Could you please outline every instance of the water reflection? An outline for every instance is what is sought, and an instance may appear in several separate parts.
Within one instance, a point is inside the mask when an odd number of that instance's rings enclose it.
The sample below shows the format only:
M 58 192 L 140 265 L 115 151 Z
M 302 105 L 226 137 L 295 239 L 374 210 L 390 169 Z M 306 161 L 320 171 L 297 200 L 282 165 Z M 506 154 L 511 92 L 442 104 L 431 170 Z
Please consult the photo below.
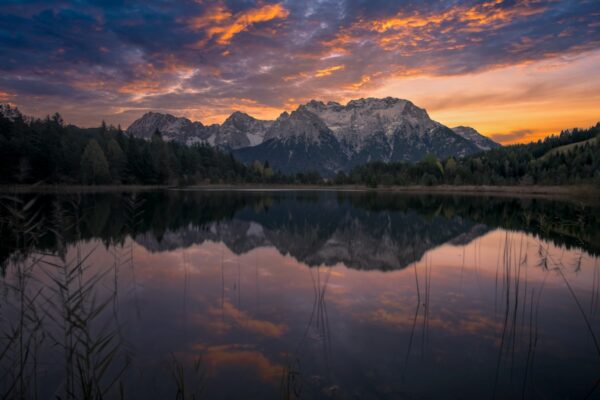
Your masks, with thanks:
M 600 207 L 555 201 L 337 193 L 162 192 L 5 198 L 2 219 L 3 300 L 0 390 L 9 397 L 124 398 L 554 398 L 598 396 L 600 275 L 598 262 Z

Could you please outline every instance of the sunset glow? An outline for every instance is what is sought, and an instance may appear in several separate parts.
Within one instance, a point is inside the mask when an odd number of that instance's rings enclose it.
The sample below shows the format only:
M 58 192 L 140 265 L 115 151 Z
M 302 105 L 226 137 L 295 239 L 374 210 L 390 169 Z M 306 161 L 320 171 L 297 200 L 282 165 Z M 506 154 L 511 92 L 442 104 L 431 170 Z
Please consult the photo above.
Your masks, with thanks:
M 344 102 L 355 98 L 391 96 L 408 99 L 427 110 L 432 118 L 448 126 L 467 125 L 503 144 L 530 141 L 574 127 L 588 127 L 600 121 L 600 1 L 499 0 L 454 2 L 360 1 L 185 1 L 167 4 L 153 0 L 141 3 L 117 2 L 70 3 L 56 2 L 6 2 L 0 5 L 0 102 L 14 104 L 27 114 L 40 116 L 59 111 L 68 122 L 84 126 L 98 126 L 101 120 L 126 127 L 146 111 L 161 111 L 208 123 L 222 122 L 232 111 L 241 110 L 258 118 L 271 119 L 312 99 Z

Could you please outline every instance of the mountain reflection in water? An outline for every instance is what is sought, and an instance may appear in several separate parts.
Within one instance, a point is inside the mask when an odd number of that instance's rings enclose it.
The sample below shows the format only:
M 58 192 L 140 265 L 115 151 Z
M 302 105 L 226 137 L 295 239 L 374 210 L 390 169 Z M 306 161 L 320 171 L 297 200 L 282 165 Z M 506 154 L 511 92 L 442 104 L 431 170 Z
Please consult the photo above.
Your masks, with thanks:
M 3 337 L 0 346 L 0 394 L 9 398 L 406 398 L 593 398 L 599 396 L 600 276 L 600 206 L 536 199 L 319 192 L 204 192 L 166 191 L 145 193 L 5 196 L 0 217 L 3 308 L 1 316 Z

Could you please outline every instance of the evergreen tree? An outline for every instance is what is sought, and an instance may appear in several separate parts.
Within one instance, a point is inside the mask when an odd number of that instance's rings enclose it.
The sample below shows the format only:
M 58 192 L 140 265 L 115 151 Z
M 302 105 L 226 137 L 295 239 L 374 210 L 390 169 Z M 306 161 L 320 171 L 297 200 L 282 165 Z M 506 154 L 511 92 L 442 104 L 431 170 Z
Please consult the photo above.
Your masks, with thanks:
M 166 143 L 163 141 L 162 136 L 158 130 L 156 130 L 151 139 L 151 148 L 150 150 L 155 183 L 162 184 L 168 183 L 171 173 L 171 166 L 169 154 Z
M 81 161 L 81 173 L 82 181 L 87 184 L 105 184 L 110 182 L 110 175 L 109 166 L 103 151 L 96 140 L 92 139 L 88 143 L 83 153 Z
M 109 163 L 110 174 L 113 182 L 117 183 L 121 183 L 123 178 L 123 174 L 125 169 L 126 163 L 126 157 L 117 141 L 113 138 L 108 141 L 106 154 L 108 163 Z

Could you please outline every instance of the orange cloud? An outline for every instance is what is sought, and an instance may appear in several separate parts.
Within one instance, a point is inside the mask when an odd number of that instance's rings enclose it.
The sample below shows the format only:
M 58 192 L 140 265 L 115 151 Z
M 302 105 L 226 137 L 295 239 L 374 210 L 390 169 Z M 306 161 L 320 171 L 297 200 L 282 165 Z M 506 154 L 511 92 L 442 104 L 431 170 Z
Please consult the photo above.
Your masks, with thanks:
M 528 142 L 575 127 L 585 128 L 595 125 L 600 119 L 600 80 L 592 73 L 600 61 L 600 51 L 577 55 L 563 55 L 559 58 L 503 66 L 498 64 L 480 72 L 448 76 L 437 74 L 435 70 L 424 70 L 408 76 L 384 76 L 377 86 L 369 86 L 361 92 L 361 96 L 384 97 L 388 96 L 407 98 L 427 110 L 432 118 L 448 126 L 468 125 L 504 144 Z
M 221 346 L 214 346 L 208 347 L 207 351 L 202 359 L 204 364 L 211 375 L 215 375 L 219 369 L 230 367 L 237 368 L 243 367 L 255 369 L 261 380 L 268 382 L 277 381 L 281 376 L 283 370 L 283 366 L 272 362 L 263 354 L 257 351 L 248 349 L 240 345 L 225 345 Z
M 129 94 L 146 94 L 161 93 L 161 83 L 158 81 L 138 80 L 140 81 L 133 81 L 119 88 L 119 92 Z
M 452 33 L 465 32 L 478 32 L 496 30 L 519 18 L 524 18 L 544 12 L 546 8 L 534 4 L 530 1 L 522 1 L 511 7 L 499 7 L 503 0 L 492 0 L 487 2 L 469 7 L 460 4 L 439 12 L 424 13 L 419 11 L 407 12 L 401 11 L 390 17 L 379 19 L 361 19 L 348 27 L 339 31 L 334 39 L 324 42 L 324 46 L 334 46 L 344 48 L 353 43 L 360 43 L 368 39 L 372 40 L 385 50 L 400 50 L 404 56 L 439 50 L 462 50 L 466 45 L 452 44 Z M 440 33 L 448 40 L 440 40 Z
M 181 87 L 183 81 L 191 77 L 194 73 L 195 69 L 179 62 L 171 53 L 161 58 L 159 63 L 139 63 L 133 68 L 137 78 L 117 88 L 118 92 L 142 97 L 150 95 L 172 92 Z M 97 82 L 88 82 L 84 81 L 77 84 L 82 87 L 87 87 L 94 85 L 99 88 L 105 88 L 114 84 L 105 81 Z
M 273 338 L 282 336 L 287 331 L 288 327 L 284 324 L 278 324 L 268 321 L 255 319 L 247 313 L 238 309 L 232 304 L 226 300 L 223 305 L 223 309 L 211 309 L 210 314 L 219 316 L 223 314 L 233 320 L 235 324 L 245 330 Z
M 200 16 L 192 18 L 190 21 L 190 27 L 195 30 L 201 30 L 215 25 L 216 24 L 226 23 L 232 16 L 231 12 L 223 5 L 216 5 L 211 8 L 207 10 L 207 12 Z
M 4 102 L 8 101 L 9 98 L 13 97 L 13 95 L 11 93 L 3 91 L 0 91 L 0 101 Z
M 208 41 L 216 36 L 216 42 L 221 45 L 228 45 L 236 35 L 255 24 L 270 21 L 277 19 L 286 19 L 290 13 L 279 3 L 277 4 L 270 4 L 238 13 L 234 15 L 222 5 L 218 5 L 208 10 L 208 12 L 201 16 L 193 18 L 190 22 L 190 27 L 194 30 L 205 30 Z M 198 43 L 197 47 L 203 47 L 207 40 Z
M 366 85 L 371 81 L 371 77 L 367 75 L 363 75 L 359 81 L 348 85 L 348 89 L 353 90 L 358 90 L 362 88 Z
M 339 71 L 345 69 L 345 65 L 337 65 L 335 66 L 330 67 L 323 69 L 321 69 L 316 71 L 314 76 L 317 77 L 323 77 L 331 75 L 334 72 Z

